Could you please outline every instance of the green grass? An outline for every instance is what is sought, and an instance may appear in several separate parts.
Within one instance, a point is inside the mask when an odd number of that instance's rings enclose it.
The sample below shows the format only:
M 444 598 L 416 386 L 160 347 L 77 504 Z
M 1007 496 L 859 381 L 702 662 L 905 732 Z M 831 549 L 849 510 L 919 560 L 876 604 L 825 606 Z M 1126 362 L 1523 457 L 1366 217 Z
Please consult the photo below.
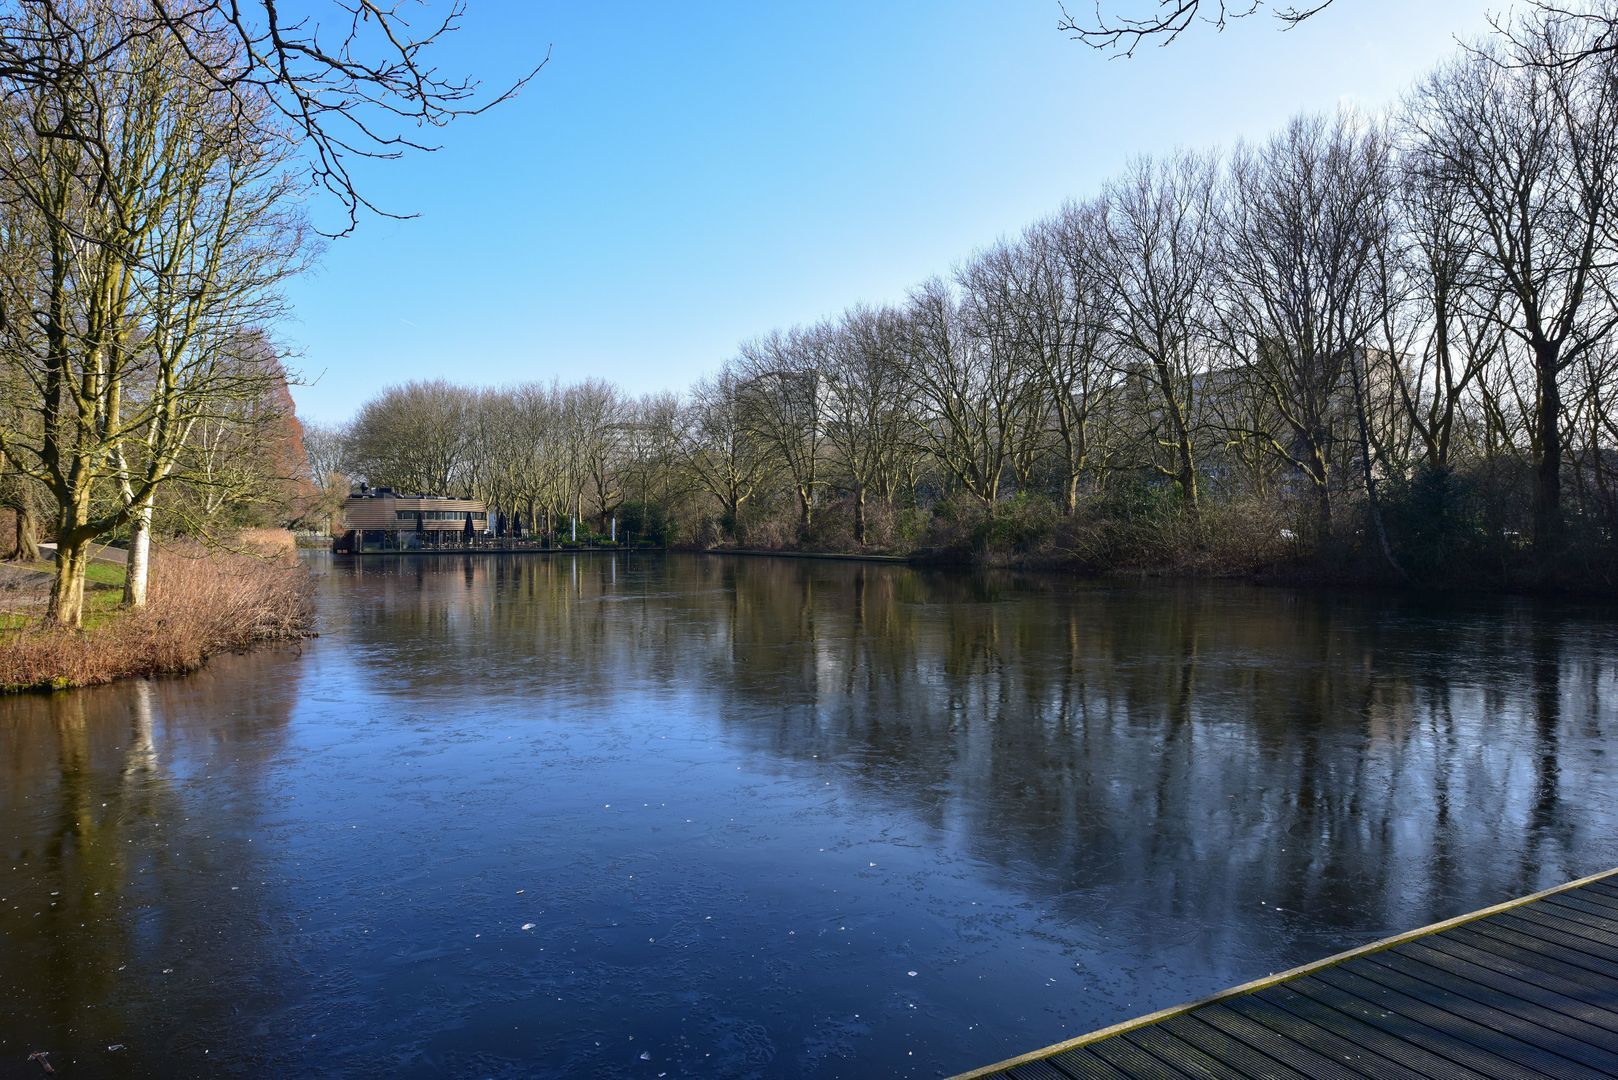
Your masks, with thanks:
M 117 588 L 105 587 L 86 591 L 82 621 L 83 628 L 89 629 L 105 624 L 118 616 L 122 611 L 122 581 L 120 572 L 120 581 Z
M 86 587 L 82 625 L 86 629 L 102 625 L 116 616 L 121 607 L 126 574 L 125 567 L 121 564 L 93 561 L 86 567 Z M 43 606 L 30 606 L 29 610 L 0 612 L 0 632 L 19 630 L 38 622 L 43 614 Z M 55 563 L 49 560 L 40 560 L 29 563 L 8 563 L 8 567 L 38 574 L 47 579 L 55 573 Z
M 123 589 L 126 577 L 126 568 L 121 564 L 97 561 L 91 561 L 86 568 L 86 580 L 87 586 L 99 589 Z M 46 575 L 53 575 L 55 571 L 55 563 L 49 560 L 39 560 L 29 563 L 16 563 L 8 564 L 14 568 L 33 571 Z
M 104 587 L 121 589 L 125 586 L 126 568 L 121 564 L 93 561 L 86 567 L 86 581 Z

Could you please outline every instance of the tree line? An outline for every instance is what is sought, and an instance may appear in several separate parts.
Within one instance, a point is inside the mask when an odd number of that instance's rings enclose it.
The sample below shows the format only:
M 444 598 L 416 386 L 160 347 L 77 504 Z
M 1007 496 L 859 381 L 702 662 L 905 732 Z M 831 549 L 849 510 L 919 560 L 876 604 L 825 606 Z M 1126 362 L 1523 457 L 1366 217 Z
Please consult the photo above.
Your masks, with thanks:
M 440 381 L 393 387 L 366 404 L 346 429 L 319 434 L 328 450 L 317 471 L 415 491 L 477 493 L 511 521 L 654 519 L 683 541 L 892 548 L 1008 543 L 1113 560 L 1195 561 L 1196 553 L 1299 553 L 1356 562 L 1405 579 L 1464 567 L 1556 576 L 1610 563 L 1618 521 L 1618 352 L 1618 70 L 1595 49 L 1609 25 L 1584 13 L 1535 9 L 1446 61 L 1385 114 L 1302 115 L 1268 138 L 1223 153 L 1187 152 L 1137 160 L 1105 186 L 914 288 L 902 304 L 872 305 L 755 338 L 683 394 L 630 395 L 604 381 L 469 390 Z
M 118 537 L 128 540 L 127 604 L 145 605 L 153 528 L 201 533 L 250 522 L 268 506 L 284 521 L 313 498 L 283 355 L 272 334 L 285 309 L 282 286 L 315 256 L 320 236 L 347 232 L 372 205 L 353 181 L 353 162 L 427 148 L 418 134 L 506 98 L 516 87 L 482 100 L 476 82 L 448 78 L 431 65 L 432 48 L 462 17 L 459 3 L 436 25 L 367 0 L 289 11 L 267 0 L 0 0 L 0 487 L 11 557 L 34 558 L 41 524 L 57 543 L 49 620 L 73 627 L 82 621 L 85 569 L 92 542 Z M 312 194 L 323 194 L 342 212 L 335 228 L 321 230 L 307 216 Z

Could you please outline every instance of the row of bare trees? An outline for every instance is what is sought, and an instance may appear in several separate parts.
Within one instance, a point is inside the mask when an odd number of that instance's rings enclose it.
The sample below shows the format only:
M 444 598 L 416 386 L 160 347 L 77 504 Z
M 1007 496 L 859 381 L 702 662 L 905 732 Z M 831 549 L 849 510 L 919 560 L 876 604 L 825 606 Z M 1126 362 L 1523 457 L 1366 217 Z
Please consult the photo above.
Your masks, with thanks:
M 754 339 L 682 398 L 633 399 L 601 383 L 469 392 L 441 384 L 398 387 L 365 407 L 347 436 L 354 474 L 415 490 L 474 490 L 502 506 L 604 519 L 627 501 L 679 504 L 689 533 L 737 534 L 757 506 L 787 521 L 796 540 L 808 543 L 826 506 L 850 519 L 853 543 L 871 544 L 870 511 L 962 500 L 991 516 L 1011 498 L 1047 498 L 1062 516 L 1081 516 L 1120 482 L 1170 492 L 1188 544 L 1202 542 L 1206 504 L 1257 500 L 1289 509 L 1306 543 L 1348 538 L 1402 574 L 1399 530 L 1387 522 L 1390 499 L 1407 522 L 1411 492 L 1492 477 L 1500 496 L 1484 520 L 1467 511 L 1500 549 L 1531 545 L 1545 562 L 1559 558 L 1575 521 L 1580 537 L 1611 545 L 1618 516 L 1614 400 L 1618 382 L 1618 67 L 1589 59 L 1602 24 L 1576 14 L 1539 9 L 1441 66 L 1388 115 L 1301 116 L 1267 139 L 1223 154 L 1187 153 L 1137 161 L 1093 197 L 1070 205 L 915 288 L 902 305 L 871 307 Z
M 302 261 L 303 226 L 290 201 L 289 141 L 244 138 L 273 131 L 268 102 L 247 95 L 217 96 L 186 75 L 186 49 L 210 50 L 211 40 L 130 32 L 123 5 L 86 2 L 23 7 L 7 31 L 37 42 L 51 79 L 9 79 L 0 108 L 0 342 L 6 362 L 0 449 L 9 465 L 49 494 L 58 553 L 50 617 L 75 626 L 82 614 L 85 563 L 91 542 L 126 524 L 130 530 L 128 600 L 144 604 L 152 510 L 161 489 L 195 462 L 196 436 L 222 423 L 244 403 L 262 400 L 285 378 L 273 349 L 243 328 L 269 323 L 280 313 L 278 285 Z
M 592 380 L 569 386 L 533 384 L 497 389 L 467 389 L 440 380 L 393 386 L 365 405 L 346 428 L 310 431 L 312 470 L 329 478 L 327 484 L 346 484 L 350 478 L 407 492 L 474 493 L 488 500 L 506 519 L 540 523 L 542 529 L 559 518 L 606 523 L 628 497 L 663 502 L 671 497 L 666 465 L 677 455 L 673 442 L 679 405 L 672 394 L 631 398 L 606 381 Z
M 303 455 L 282 361 L 267 332 L 284 312 L 280 284 L 303 267 L 313 248 L 304 209 L 310 189 L 326 192 L 343 211 L 335 232 L 347 232 L 370 203 L 352 180 L 353 161 L 428 148 L 417 133 L 500 101 L 515 90 L 480 99 L 475 82 L 445 78 L 430 63 L 431 48 L 462 17 L 459 3 L 441 21 L 423 26 L 397 5 L 360 0 L 292 12 L 269 0 L 0 0 L 0 496 L 17 528 L 13 555 L 34 556 L 33 520 L 44 515 L 58 551 L 49 618 L 74 627 L 82 619 L 86 560 L 93 540 L 128 536 L 127 603 L 145 604 L 149 545 L 156 511 L 202 523 L 302 474 Z

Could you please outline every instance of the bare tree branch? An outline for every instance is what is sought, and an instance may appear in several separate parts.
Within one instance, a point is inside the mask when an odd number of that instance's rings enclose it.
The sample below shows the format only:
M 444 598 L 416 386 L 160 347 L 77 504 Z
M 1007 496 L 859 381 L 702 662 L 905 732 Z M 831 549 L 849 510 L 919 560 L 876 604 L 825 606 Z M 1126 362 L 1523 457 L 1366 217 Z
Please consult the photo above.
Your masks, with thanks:
M 1111 14 L 1100 0 L 1095 0 L 1093 19 L 1081 21 L 1070 14 L 1064 4 L 1059 4 L 1062 14 L 1057 28 L 1095 49 L 1131 58 L 1142 44 L 1151 43 L 1161 46 L 1172 44 L 1195 23 L 1203 22 L 1222 32 L 1230 22 L 1251 16 L 1264 6 L 1266 0 L 1157 0 L 1153 8 L 1139 14 Z M 1335 0 L 1319 0 L 1299 5 L 1273 9 L 1271 13 L 1284 29 L 1291 29 L 1329 7 Z

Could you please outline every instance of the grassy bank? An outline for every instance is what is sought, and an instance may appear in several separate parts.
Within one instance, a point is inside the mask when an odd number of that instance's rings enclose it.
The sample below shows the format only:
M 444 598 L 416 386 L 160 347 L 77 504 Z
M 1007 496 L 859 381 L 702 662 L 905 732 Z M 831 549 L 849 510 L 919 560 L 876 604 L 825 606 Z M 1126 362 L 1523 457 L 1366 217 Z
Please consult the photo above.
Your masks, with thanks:
M 54 564 L 47 559 L 30 562 L 0 563 L 0 633 L 25 629 L 40 623 L 54 570 Z M 89 564 L 86 571 L 84 622 L 86 629 L 99 626 L 121 606 L 126 572 L 121 564 L 97 561 Z
M 79 630 L 50 626 L 42 618 L 42 600 L 14 607 L 0 624 L 0 692 L 69 688 L 104 683 L 126 677 L 185 672 L 198 668 L 214 653 L 239 650 L 264 642 L 296 640 L 311 635 L 313 610 L 308 576 L 289 544 L 268 533 L 245 538 L 240 551 L 211 550 L 183 542 L 154 549 L 148 606 L 136 612 L 120 608 L 124 568 L 112 564 L 94 563 L 87 586 L 85 627 Z

